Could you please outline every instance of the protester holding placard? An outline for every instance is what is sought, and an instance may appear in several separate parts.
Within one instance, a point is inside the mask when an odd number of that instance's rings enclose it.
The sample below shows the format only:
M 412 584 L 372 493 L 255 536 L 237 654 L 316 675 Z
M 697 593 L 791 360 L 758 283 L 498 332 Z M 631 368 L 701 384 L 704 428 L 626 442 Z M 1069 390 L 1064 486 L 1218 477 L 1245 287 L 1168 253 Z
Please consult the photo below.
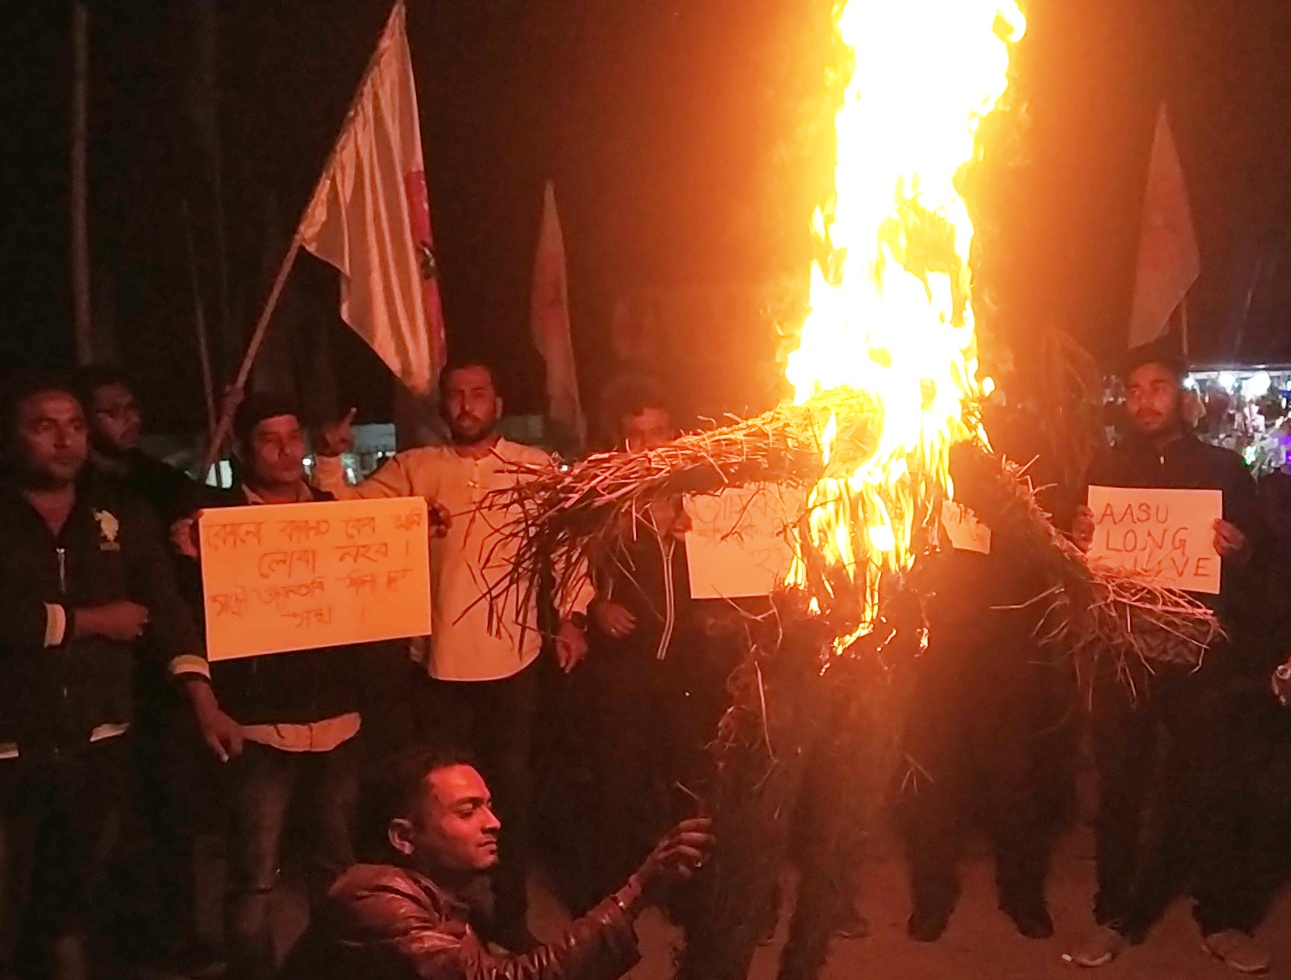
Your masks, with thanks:
M 1140 941 L 1172 896 L 1181 864 L 1193 871 L 1195 913 L 1209 951 L 1241 971 L 1267 968 L 1268 956 L 1249 935 L 1259 919 L 1259 901 L 1244 875 L 1251 859 L 1243 840 L 1250 820 L 1250 790 L 1256 775 L 1242 767 L 1243 722 L 1234 709 L 1233 692 L 1254 662 L 1249 634 L 1250 572 L 1258 526 L 1254 482 L 1233 452 L 1201 443 L 1188 431 L 1182 410 L 1183 364 L 1152 347 L 1136 351 L 1126 374 L 1126 409 L 1131 432 L 1090 471 L 1090 487 L 1214 490 L 1222 493 L 1222 516 L 1213 522 L 1213 552 L 1221 561 L 1219 594 L 1196 593 L 1216 610 L 1229 636 L 1222 645 L 1207 652 L 1201 671 L 1167 670 L 1137 675 L 1131 696 L 1112 664 L 1102 664 L 1095 692 L 1095 740 L 1101 778 L 1099 810 L 1096 826 L 1098 893 L 1095 903 L 1096 933 L 1069 957 L 1082 966 L 1098 966 L 1113 960 L 1128 943 Z M 1168 502 L 1152 499 L 1150 491 L 1126 510 L 1105 505 L 1101 514 L 1083 508 L 1073 528 L 1073 537 L 1085 551 L 1094 543 L 1100 516 L 1114 522 L 1143 514 L 1146 520 Z M 1166 815 L 1160 841 L 1142 842 L 1144 815 L 1158 789 Z M 1164 516 L 1154 524 L 1158 538 L 1175 539 Z M 1167 732 L 1166 763 L 1158 765 L 1160 732 Z
M 367 665 L 364 646 L 345 646 L 218 660 L 210 665 L 213 686 L 221 706 L 238 724 L 238 738 L 224 753 L 227 800 L 231 813 L 225 931 L 230 976 L 252 980 L 272 976 L 274 968 L 270 908 L 282 861 L 282 846 L 289 810 L 305 818 L 310 844 L 308 873 L 312 900 L 321 899 L 334 878 L 354 861 L 351 827 L 359 780 L 360 694 Z M 234 449 L 242 484 L 230 492 L 214 492 L 209 507 L 283 504 L 328 500 L 330 495 L 310 487 L 304 480 L 305 439 L 293 407 L 272 395 L 252 394 L 237 409 L 234 422 Z M 193 559 L 199 557 L 192 519 L 176 527 L 174 537 Z
M 553 466 L 551 458 L 539 450 L 511 442 L 496 432 L 504 408 L 490 367 L 471 360 L 447 366 L 440 376 L 440 404 L 453 444 L 404 450 L 358 486 L 348 485 L 338 456 L 354 444 L 350 417 L 320 431 L 315 475 L 318 484 L 341 499 L 416 496 L 425 497 L 441 533 L 432 541 L 431 562 L 433 622 L 424 715 L 437 735 L 475 751 L 493 788 L 503 825 L 500 865 L 494 877 L 496 931 L 493 937 L 514 951 L 535 945 L 526 923 L 526 876 L 532 728 L 538 699 L 537 659 L 543 643 L 535 588 L 517 590 L 495 605 L 488 591 L 510 573 L 518 545 L 517 537 L 498 533 L 516 515 L 490 495 Z M 586 652 L 585 611 L 592 592 L 589 586 L 563 607 L 553 644 L 562 669 L 570 671 Z
M 178 592 L 161 530 L 143 502 L 86 472 L 88 426 L 73 387 L 59 380 L 32 379 L 11 390 L 3 418 L 5 476 L 0 494 L 0 668 L 0 889 L 0 973 L 9 977 L 21 926 L 41 961 L 22 968 L 60 979 L 86 977 L 93 961 L 87 954 L 89 926 L 98 910 L 91 898 L 105 871 L 129 781 L 128 732 L 134 719 L 134 681 L 138 655 L 151 650 L 172 677 L 192 678 L 186 689 L 199 701 L 204 693 L 200 637 Z M 206 734 L 218 740 L 218 724 Z

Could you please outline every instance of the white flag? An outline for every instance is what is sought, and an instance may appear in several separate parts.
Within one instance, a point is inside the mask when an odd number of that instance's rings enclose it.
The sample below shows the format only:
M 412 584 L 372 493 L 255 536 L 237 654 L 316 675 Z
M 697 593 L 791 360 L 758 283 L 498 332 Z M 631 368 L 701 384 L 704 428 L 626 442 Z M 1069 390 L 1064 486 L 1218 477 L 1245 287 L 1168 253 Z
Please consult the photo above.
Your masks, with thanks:
M 303 247 L 341 271 L 340 314 L 412 391 L 424 395 L 432 389 L 446 352 L 414 80 L 405 26 L 405 4 L 399 0 L 390 14 L 368 72 L 298 230 Z

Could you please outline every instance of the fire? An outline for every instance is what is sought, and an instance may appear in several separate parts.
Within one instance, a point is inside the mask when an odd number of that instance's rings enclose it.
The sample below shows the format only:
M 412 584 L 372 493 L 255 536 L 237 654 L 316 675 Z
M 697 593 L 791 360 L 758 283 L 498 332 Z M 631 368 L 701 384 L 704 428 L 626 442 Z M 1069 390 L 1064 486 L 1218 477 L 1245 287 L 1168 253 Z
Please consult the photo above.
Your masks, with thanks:
M 875 451 L 849 472 L 829 471 L 810 493 L 808 519 L 811 541 L 827 563 L 831 589 L 841 582 L 861 591 L 862 622 L 839 648 L 874 625 L 880 573 L 908 568 L 916 525 L 934 521 L 937 501 L 953 496 L 948 461 L 951 444 L 984 436 L 965 416 L 965 405 L 983 394 L 978 380 L 968 258 L 974 228 L 955 184 L 956 173 L 973 158 L 977 125 L 1006 92 L 1010 45 L 1022 37 L 1026 21 L 1011 0 L 844 0 L 836 13 L 836 30 L 853 54 L 852 74 L 836 119 L 837 151 L 834 199 L 815 216 L 815 234 L 829 246 L 828 268 L 813 266 L 809 315 L 785 370 L 798 402 L 846 386 L 871 396 L 882 419 Z M 832 415 L 820 438 L 827 465 L 837 437 L 837 421 Z M 805 584 L 808 570 L 800 560 L 790 574 L 790 584 Z

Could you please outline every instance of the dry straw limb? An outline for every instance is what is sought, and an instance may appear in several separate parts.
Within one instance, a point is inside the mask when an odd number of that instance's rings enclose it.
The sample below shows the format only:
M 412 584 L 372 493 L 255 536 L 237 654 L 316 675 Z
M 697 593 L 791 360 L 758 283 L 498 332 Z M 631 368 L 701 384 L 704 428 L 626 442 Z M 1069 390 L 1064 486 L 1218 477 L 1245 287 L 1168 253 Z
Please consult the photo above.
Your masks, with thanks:
M 516 516 L 502 533 L 518 554 L 508 576 L 496 584 L 488 600 L 497 608 L 506 597 L 529 599 L 540 581 L 547 581 L 558 600 L 572 594 L 588 561 L 605 551 L 609 538 L 634 524 L 652 502 L 686 494 L 713 494 L 730 487 L 765 482 L 811 487 L 824 475 L 848 474 L 872 452 L 882 417 L 873 401 L 863 393 L 841 388 L 800 405 L 784 405 L 753 419 L 685 436 L 659 449 L 595 454 L 562 471 L 530 472 L 512 488 L 496 492 Z M 1145 577 L 1092 565 L 1052 524 L 1020 467 L 966 442 L 955 447 L 953 457 L 958 499 L 975 510 L 1000 538 L 1015 542 L 1011 560 L 1040 570 L 1048 587 L 1032 601 L 1045 604 L 1044 637 L 1079 654 L 1109 653 L 1121 665 L 1167 663 L 1195 665 L 1221 632 L 1211 611 L 1184 593 L 1154 586 Z M 821 436 L 832 416 L 837 430 L 826 465 Z

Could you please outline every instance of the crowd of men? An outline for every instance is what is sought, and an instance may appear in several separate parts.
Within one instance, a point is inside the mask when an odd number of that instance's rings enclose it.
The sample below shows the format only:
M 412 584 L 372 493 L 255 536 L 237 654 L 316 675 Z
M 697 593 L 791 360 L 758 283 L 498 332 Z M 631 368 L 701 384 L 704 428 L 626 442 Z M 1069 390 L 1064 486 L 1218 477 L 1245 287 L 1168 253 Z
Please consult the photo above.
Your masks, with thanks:
M 500 436 L 503 403 L 489 366 L 465 361 L 442 372 L 439 403 L 449 442 L 401 452 L 363 482 L 348 484 L 339 457 L 354 445 L 350 417 L 313 433 L 314 472 L 306 479 L 310 441 L 292 404 L 254 393 L 235 408 L 233 489 L 206 487 L 141 452 L 142 412 L 128 381 L 115 370 L 85 369 L 73 380 L 34 376 L 5 392 L 0 518 L 0 848 L 0 977 L 104 977 L 147 966 L 192 974 L 213 966 L 201 949 L 194 898 L 199 837 L 220 835 L 226 864 L 223 957 L 228 978 L 611 978 L 635 963 L 634 917 L 701 866 L 711 843 L 708 821 L 694 817 L 704 781 L 705 748 L 721 711 L 724 671 L 698 628 L 687 581 L 684 508 L 666 500 L 637 515 L 558 609 L 535 587 L 503 607 L 480 600 L 514 558 L 496 532 L 507 516 L 495 492 L 553 463 L 548 455 Z M 947 927 L 957 898 L 957 842 L 965 814 L 983 801 L 997 859 L 1001 908 L 1028 938 L 1053 935 L 1044 889 L 1053 845 L 1071 808 L 1081 718 L 1092 716 L 1098 779 L 1096 931 L 1067 958 L 1097 968 L 1140 940 L 1171 897 L 1190 889 L 1207 950 L 1241 972 L 1267 972 L 1270 959 L 1252 936 L 1278 882 L 1272 871 L 1279 805 L 1265 778 L 1283 738 L 1279 703 L 1291 690 L 1278 666 L 1291 648 L 1261 590 L 1277 577 L 1277 528 L 1238 457 L 1193 439 L 1183 418 L 1182 369 L 1155 353 L 1128 365 L 1125 437 L 1087 474 L 1090 485 L 1221 489 L 1225 516 L 1214 528 L 1224 587 L 1212 604 L 1227 633 L 1198 671 L 1160 669 L 1127 677 L 1102 660 L 1083 706 L 1072 661 L 1037 641 L 1030 583 L 1001 533 L 988 554 L 947 547 L 927 573 L 937 580 L 906 747 L 920 777 L 902 783 L 897 811 L 911 871 L 911 939 L 934 942 Z M 208 662 L 203 649 L 199 510 L 406 495 L 429 501 L 434 634 L 428 642 L 385 642 Z M 591 776 L 591 871 L 577 920 L 555 943 L 540 944 L 529 930 L 526 893 L 532 831 L 535 724 L 544 711 L 545 651 L 586 690 L 585 765 Z M 606 415 L 621 449 L 656 448 L 676 435 L 662 392 L 644 381 L 615 389 Z M 300 869 L 311 912 L 308 929 L 290 950 L 277 949 L 274 898 L 289 865 Z M 1079 547 L 1090 547 L 1095 516 L 1074 503 L 1053 508 Z M 864 920 L 856 910 L 837 932 L 863 936 Z

